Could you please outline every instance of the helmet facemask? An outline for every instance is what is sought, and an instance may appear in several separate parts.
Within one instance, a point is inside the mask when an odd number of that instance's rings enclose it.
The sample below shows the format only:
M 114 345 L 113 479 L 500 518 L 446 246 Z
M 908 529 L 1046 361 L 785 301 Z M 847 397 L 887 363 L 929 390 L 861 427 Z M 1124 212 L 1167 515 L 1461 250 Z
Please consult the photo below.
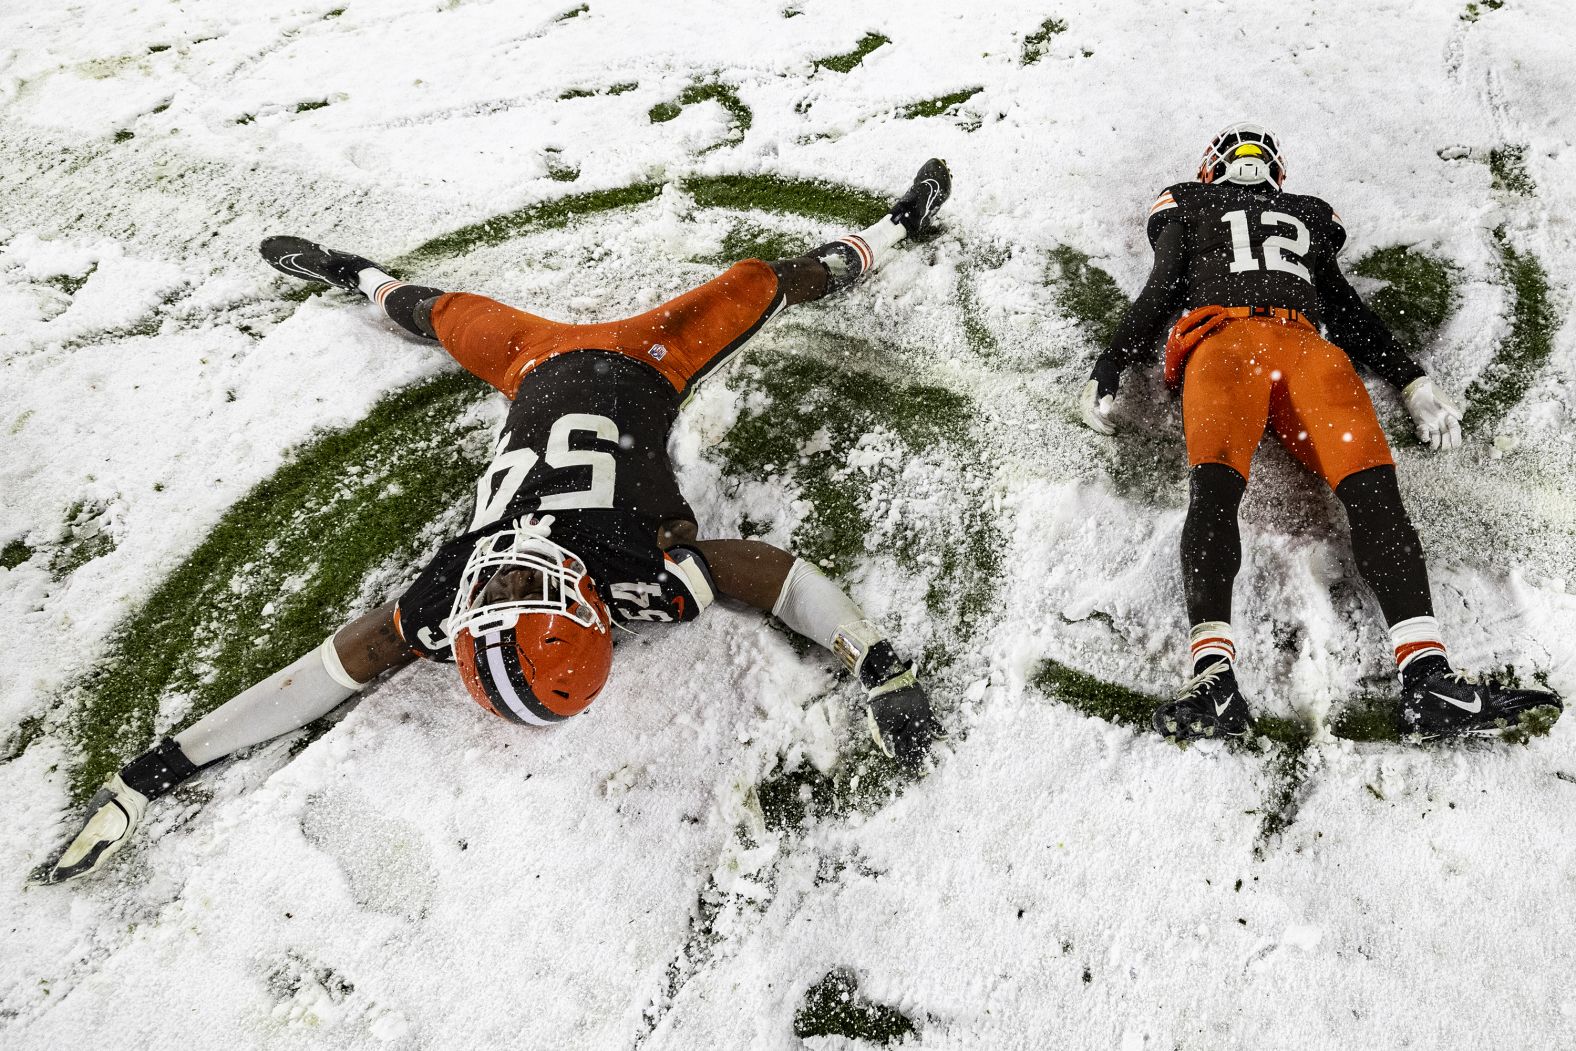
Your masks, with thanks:
M 1268 129 L 1255 123 L 1244 122 L 1231 125 L 1214 138 L 1202 156 L 1198 177 L 1204 183 L 1228 182 L 1240 185 L 1270 184 L 1278 188 L 1283 184 L 1286 173 L 1285 163 L 1275 138 Z
M 466 629 L 477 636 L 514 627 L 521 616 L 536 614 L 563 616 L 580 626 L 603 632 L 609 630 L 604 607 L 595 598 L 584 561 L 546 536 L 551 517 L 539 523 L 522 519 L 512 527 L 480 540 L 473 549 L 462 572 L 446 627 L 451 638 Z M 524 594 L 483 600 L 489 586 L 500 574 L 525 571 L 528 585 Z

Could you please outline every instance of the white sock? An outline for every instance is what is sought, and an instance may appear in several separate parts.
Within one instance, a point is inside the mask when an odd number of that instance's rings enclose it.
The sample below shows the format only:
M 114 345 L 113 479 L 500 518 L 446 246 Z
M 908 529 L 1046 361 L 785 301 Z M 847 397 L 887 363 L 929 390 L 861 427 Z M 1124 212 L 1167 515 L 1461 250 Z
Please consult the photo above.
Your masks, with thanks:
M 1398 669 L 1403 672 L 1415 659 L 1433 653 L 1449 659 L 1437 619 L 1432 616 L 1419 616 L 1400 621 L 1389 628 Z
M 407 283 L 395 278 L 376 267 L 367 267 L 358 272 L 358 289 L 375 305 L 381 306 L 388 293 Z
M 194 765 L 202 766 L 240 749 L 266 741 L 309 724 L 329 712 L 363 687 L 344 670 L 331 635 L 323 644 L 280 671 L 251 686 L 174 737 L 182 752 Z
M 862 610 L 841 589 L 814 566 L 802 559 L 796 559 L 787 576 L 773 608 L 773 614 L 791 629 L 828 649 L 852 671 L 857 672 L 866 652 L 884 637 L 883 632 L 866 618 Z
M 1194 674 L 1201 660 L 1207 657 L 1222 657 L 1229 663 L 1235 663 L 1235 645 L 1231 627 L 1228 622 L 1213 621 L 1200 623 L 1192 627 L 1190 634 L 1190 655 L 1191 659 L 1189 675 Z

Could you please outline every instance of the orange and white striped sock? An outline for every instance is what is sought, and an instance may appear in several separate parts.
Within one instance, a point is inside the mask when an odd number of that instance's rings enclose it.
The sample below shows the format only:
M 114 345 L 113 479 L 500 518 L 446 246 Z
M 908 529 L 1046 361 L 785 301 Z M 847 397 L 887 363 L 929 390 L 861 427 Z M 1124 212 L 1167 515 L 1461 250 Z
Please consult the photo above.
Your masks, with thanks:
M 1418 616 L 1397 622 L 1389 628 L 1398 669 L 1403 673 L 1417 659 L 1432 655 L 1448 660 L 1446 648 L 1442 640 L 1439 625 L 1434 616 Z
M 830 276 L 828 294 L 842 290 L 857 281 L 862 275 L 878 266 L 895 245 L 907 235 L 904 227 L 889 216 L 885 216 L 866 230 L 847 235 L 816 250 L 810 254 L 826 266 Z
M 1222 621 L 1208 621 L 1194 625 L 1190 632 L 1190 651 L 1193 674 L 1197 674 L 1203 666 L 1218 659 L 1231 663 L 1235 662 L 1235 644 L 1230 624 Z
M 382 307 L 391 291 L 408 283 L 398 279 L 375 267 L 369 267 L 358 272 L 358 289 L 375 305 Z

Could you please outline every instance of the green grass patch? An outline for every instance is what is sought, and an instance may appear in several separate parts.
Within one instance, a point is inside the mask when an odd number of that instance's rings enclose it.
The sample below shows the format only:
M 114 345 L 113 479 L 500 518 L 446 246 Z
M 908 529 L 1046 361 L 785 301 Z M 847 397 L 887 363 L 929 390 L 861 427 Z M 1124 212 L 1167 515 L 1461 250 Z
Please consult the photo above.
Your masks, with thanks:
M 965 340 L 974 352 L 988 359 L 999 357 L 1000 347 L 993 332 L 986 323 L 976 292 L 977 267 L 960 267 L 957 291 L 958 306 Z
M 295 106 L 292 112 L 299 113 L 310 112 L 318 109 L 325 108 L 331 104 L 327 99 L 298 102 Z
M 770 261 L 790 258 L 800 255 L 806 248 L 806 238 L 801 235 L 771 229 L 742 219 L 729 230 L 717 252 L 694 259 L 698 262 L 723 268 L 743 259 L 755 258 Z
M 1030 681 L 1034 687 L 1085 715 L 1116 724 L 1147 730 L 1154 710 L 1164 699 L 1096 678 L 1048 658 L 1036 670 Z
M 567 89 L 559 95 L 559 100 L 566 100 L 593 97 L 601 95 L 617 96 L 636 90 L 639 86 L 637 82 L 618 82 L 604 89 L 578 88 Z
M 103 518 L 107 509 L 104 504 L 78 501 L 68 509 L 60 540 L 50 558 L 50 572 L 57 579 L 63 579 L 87 563 L 110 553 L 115 547 L 114 539 L 104 530 Z
M 1075 320 L 1093 343 L 1102 349 L 1107 347 L 1130 303 L 1109 273 L 1091 264 L 1089 255 L 1069 246 L 1059 245 L 1050 252 L 1047 281 L 1055 291 L 1060 305 Z
M 42 283 L 63 293 L 68 296 L 73 296 L 82 288 L 97 269 L 97 263 L 93 263 L 86 272 L 80 275 L 55 275 L 44 279 Z
M 1024 38 L 1021 56 L 1021 65 L 1026 66 L 1038 63 L 1048 49 L 1052 38 L 1068 29 L 1068 24 L 1062 19 L 1051 17 L 1042 22 L 1038 29 Z
M 1507 144 L 1490 150 L 1487 159 L 1494 189 L 1515 195 L 1532 197 L 1535 193 L 1535 185 L 1526 169 L 1526 144 Z
M 589 5 L 584 3 L 564 12 L 553 19 L 554 23 L 559 23 L 573 19 L 589 12 Z
M 856 976 L 846 970 L 833 970 L 807 990 L 803 1001 L 794 1016 L 793 1031 L 801 1040 L 819 1036 L 832 1036 L 889 1045 L 916 1033 L 917 1028 L 913 1020 L 895 1008 L 872 1001 L 861 993 Z
M 148 54 L 158 54 L 170 50 L 171 45 L 152 45 L 148 47 Z
M 854 754 L 840 763 L 830 774 L 825 774 L 806 763 L 791 771 L 778 770 L 764 777 L 754 788 L 766 828 L 775 832 L 793 833 L 811 822 L 845 816 L 854 811 L 873 813 L 895 796 L 912 778 L 866 739 L 866 743 L 857 747 Z M 859 737 L 865 739 L 862 730 L 855 730 Z
M 1505 6 L 1506 0 L 1481 0 L 1481 2 L 1469 2 L 1464 11 L 1459 17 L 1463 22 L 1474 23 L 1486 12 L 1500 9 Z
M 17 724 L 15 729 L 6 740 L 5 745 L 0 750 L 0 765 L 10 762 L 21 756 L 32 743 L 44 735 L 46 715 L 42 713 L 22 718 Z
M 161 699 L 173 693 L 191 697 L 190 717 L 198 717 L 313 647 L 344 621 L 371 571 L 391 562 L 414 565 L 432 540 L 431 524 L 468 497 L 488 454 L 488 427 L 465 421 L 466 409 L 488 391 L 470 375 L 456 372 L 386 396 L 357 425 L 313 438 L 292 461 L 233 505 L 206 539 L 112 635 L 105 656 L 76 687 L 81 697 L 67 724 L 82 761 L 72 774 L 73 794 L 82 800 L 125 761 L 150 745 Z
M 879 431 L 895 440 L 900 463 L 935 449 L 960 463 L 959 477 L 979 477 L 978 453 L 967 430 L 972 408 L 968 397 L 940 387 L 906 383 L 849 368 L 848 360 L 884 358 L 881 349 L 843 336 L 826 348 L 827 358 L 806 354 L 776 357 L 741 368 L 734 383 L 769 394 L 758 408 L 745 409 L 717 449 L 727 475 L 740 480 L 778 478 L 792 483 L 810 507 L 791 536 L 796 554 L 838 575 L 870 553 L 874 511 L 865 495 L 877 478 L 889 481 L 902 467 L 889 461 L 868 473 L 845 466 L 864 435 Z M 934 573 L 926 602 L 935 613 L 968 625 L 987 608 L 999 564 L 1002 539 L 975 499 L 966 502 L 942 534 L 907 521 L 874 546 L 906 568 Z
M 730 130 L 723 140 L 701 150 L 703 154 L 722 147 L 735 145 L 742 141 L 753 122 L 753 113 L 730 86 L 715 81 L 688 86 L 676 99 L 656 104 L 647 112 L 651 123 L 665 123 L 677 118 L 684 108 L 709 101 L 717 102 L 730 116 Z
M 723 175 L 686 179 L 680 186 L 699 207 L 777 212 L 861 227 L 874 221 L 890 207 L 890 199 L 851 187 L 819 181 L 795 180 L 768 175 Z
M 580 175 L 580 169 L 563 161 L 561 157 L 561 151 L 554 148 L 548 148 L 545 152 L 545 161 L 549 178 L 555 181 L 566 182 L 576 181 Z
M 1397 743 L 1403 738 L 1398 723 L 1399 699 L 1395 696 L 1361 694 L 1348 700 L 1331 718 L 1331 731 L 1336 737 L 1357 742 L 1380 743 Z
M 902 119 L 917 119 L 935 117 L 944 115 L 955 116 L 957 108 L 982 91 L 982 86 L 963 89 L 936 97 L 915 102 L 898 108 L 897 116 Z
M 1459 301 L 1459 273 L 1451 264 L 1413 248 L 1398 245 L 1377 249 L 1364 256 L 1351 268 L 1355 274 L 1388 282 L 1366 301 L 1410 355 L 1415 355 L 1430 343 L 1439 329 L 1454 311 Z
M 323 16 L 323 20 L 331 20 L 342 16 L 345 12 L 346 8 L 337 8 L 326 12 Z
M 113 139 L 116 144 L 129 141 L 135 138 L 135 133 L 126 129 L 122 129 L 115 132 Z
M 1501 270 L 1512 293 L 1510 330 L 1496 351 L 1492 361 L 1467 392 L 1469 404 L 1463 419 L 1463 428 L 1470 430 L 1493 427 L 1522 399 L 1527 389 L 1540 375 L 1553 350 L 1559 319 L 1551 299 L 1547 274 L 1537 257 L 1515 249 L 1502 229 L 1495 234 L 1501 255 Z
M 1273 844 L 1294 822 L 1306 789 L 1308 774 L 1307 751 L 1311 745 L 1312 735 L 1308 726 L 1300 720 L 1281 716 L 1261 714 L 1255 719 L 1254 730 L 1260 749 L 1267 743 L 1275 746 L 1268 750 L 1268 784 L 1264 802 L 1260 809 L 1260 825 L 1255 844 L 1255 856 L 1261 859 Z
M 837 73 L 846 74 L 862 63 L 868 55 L 890 42 L 890 38 L 880 33 L 871 32 L 864 35 L 850 51 L 816 60 L 813 64 L 814 69 L 827 69 Z M 788 13 L 784 11 L 784 17 L 791 17 Z
M 8 570 L 15 568 L 29 561 L 35 552 L 26 542 L 19 538 L 10 541 L 0 548 L 0 568 Z
M 414 270 L 430 262 L 457 257 L 479 248 L 497 245 L 532 231 L 560 227 L 582 217 L 633 206 L 652 200 L 660 194 L 662 186 L 656 183 L 639 183 L 628 186 L 568 196 L 526 206 L 433 238 L 391 264 L 406 270 Z

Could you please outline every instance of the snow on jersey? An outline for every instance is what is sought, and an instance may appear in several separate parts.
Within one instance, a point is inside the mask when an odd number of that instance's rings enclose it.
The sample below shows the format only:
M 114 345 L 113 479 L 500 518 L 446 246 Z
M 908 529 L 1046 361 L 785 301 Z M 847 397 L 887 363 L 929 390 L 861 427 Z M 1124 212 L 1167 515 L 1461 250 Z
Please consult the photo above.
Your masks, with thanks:
M 1147 228 L 1152 247 L 1168 224 L 1181 222 L 1184 227 L 1188 261 L 1185 309 L 1207 305 L 1279 307 L 1298 310 L 1317 324 L 1320 319 L 1319 275 L 1333 266 L 1347 236 L 1331 206 L 1317 197 L 1281 192 L 1269 193 L 1234 184 L 1185 182 L 1166 188 L 1151 208 Z

